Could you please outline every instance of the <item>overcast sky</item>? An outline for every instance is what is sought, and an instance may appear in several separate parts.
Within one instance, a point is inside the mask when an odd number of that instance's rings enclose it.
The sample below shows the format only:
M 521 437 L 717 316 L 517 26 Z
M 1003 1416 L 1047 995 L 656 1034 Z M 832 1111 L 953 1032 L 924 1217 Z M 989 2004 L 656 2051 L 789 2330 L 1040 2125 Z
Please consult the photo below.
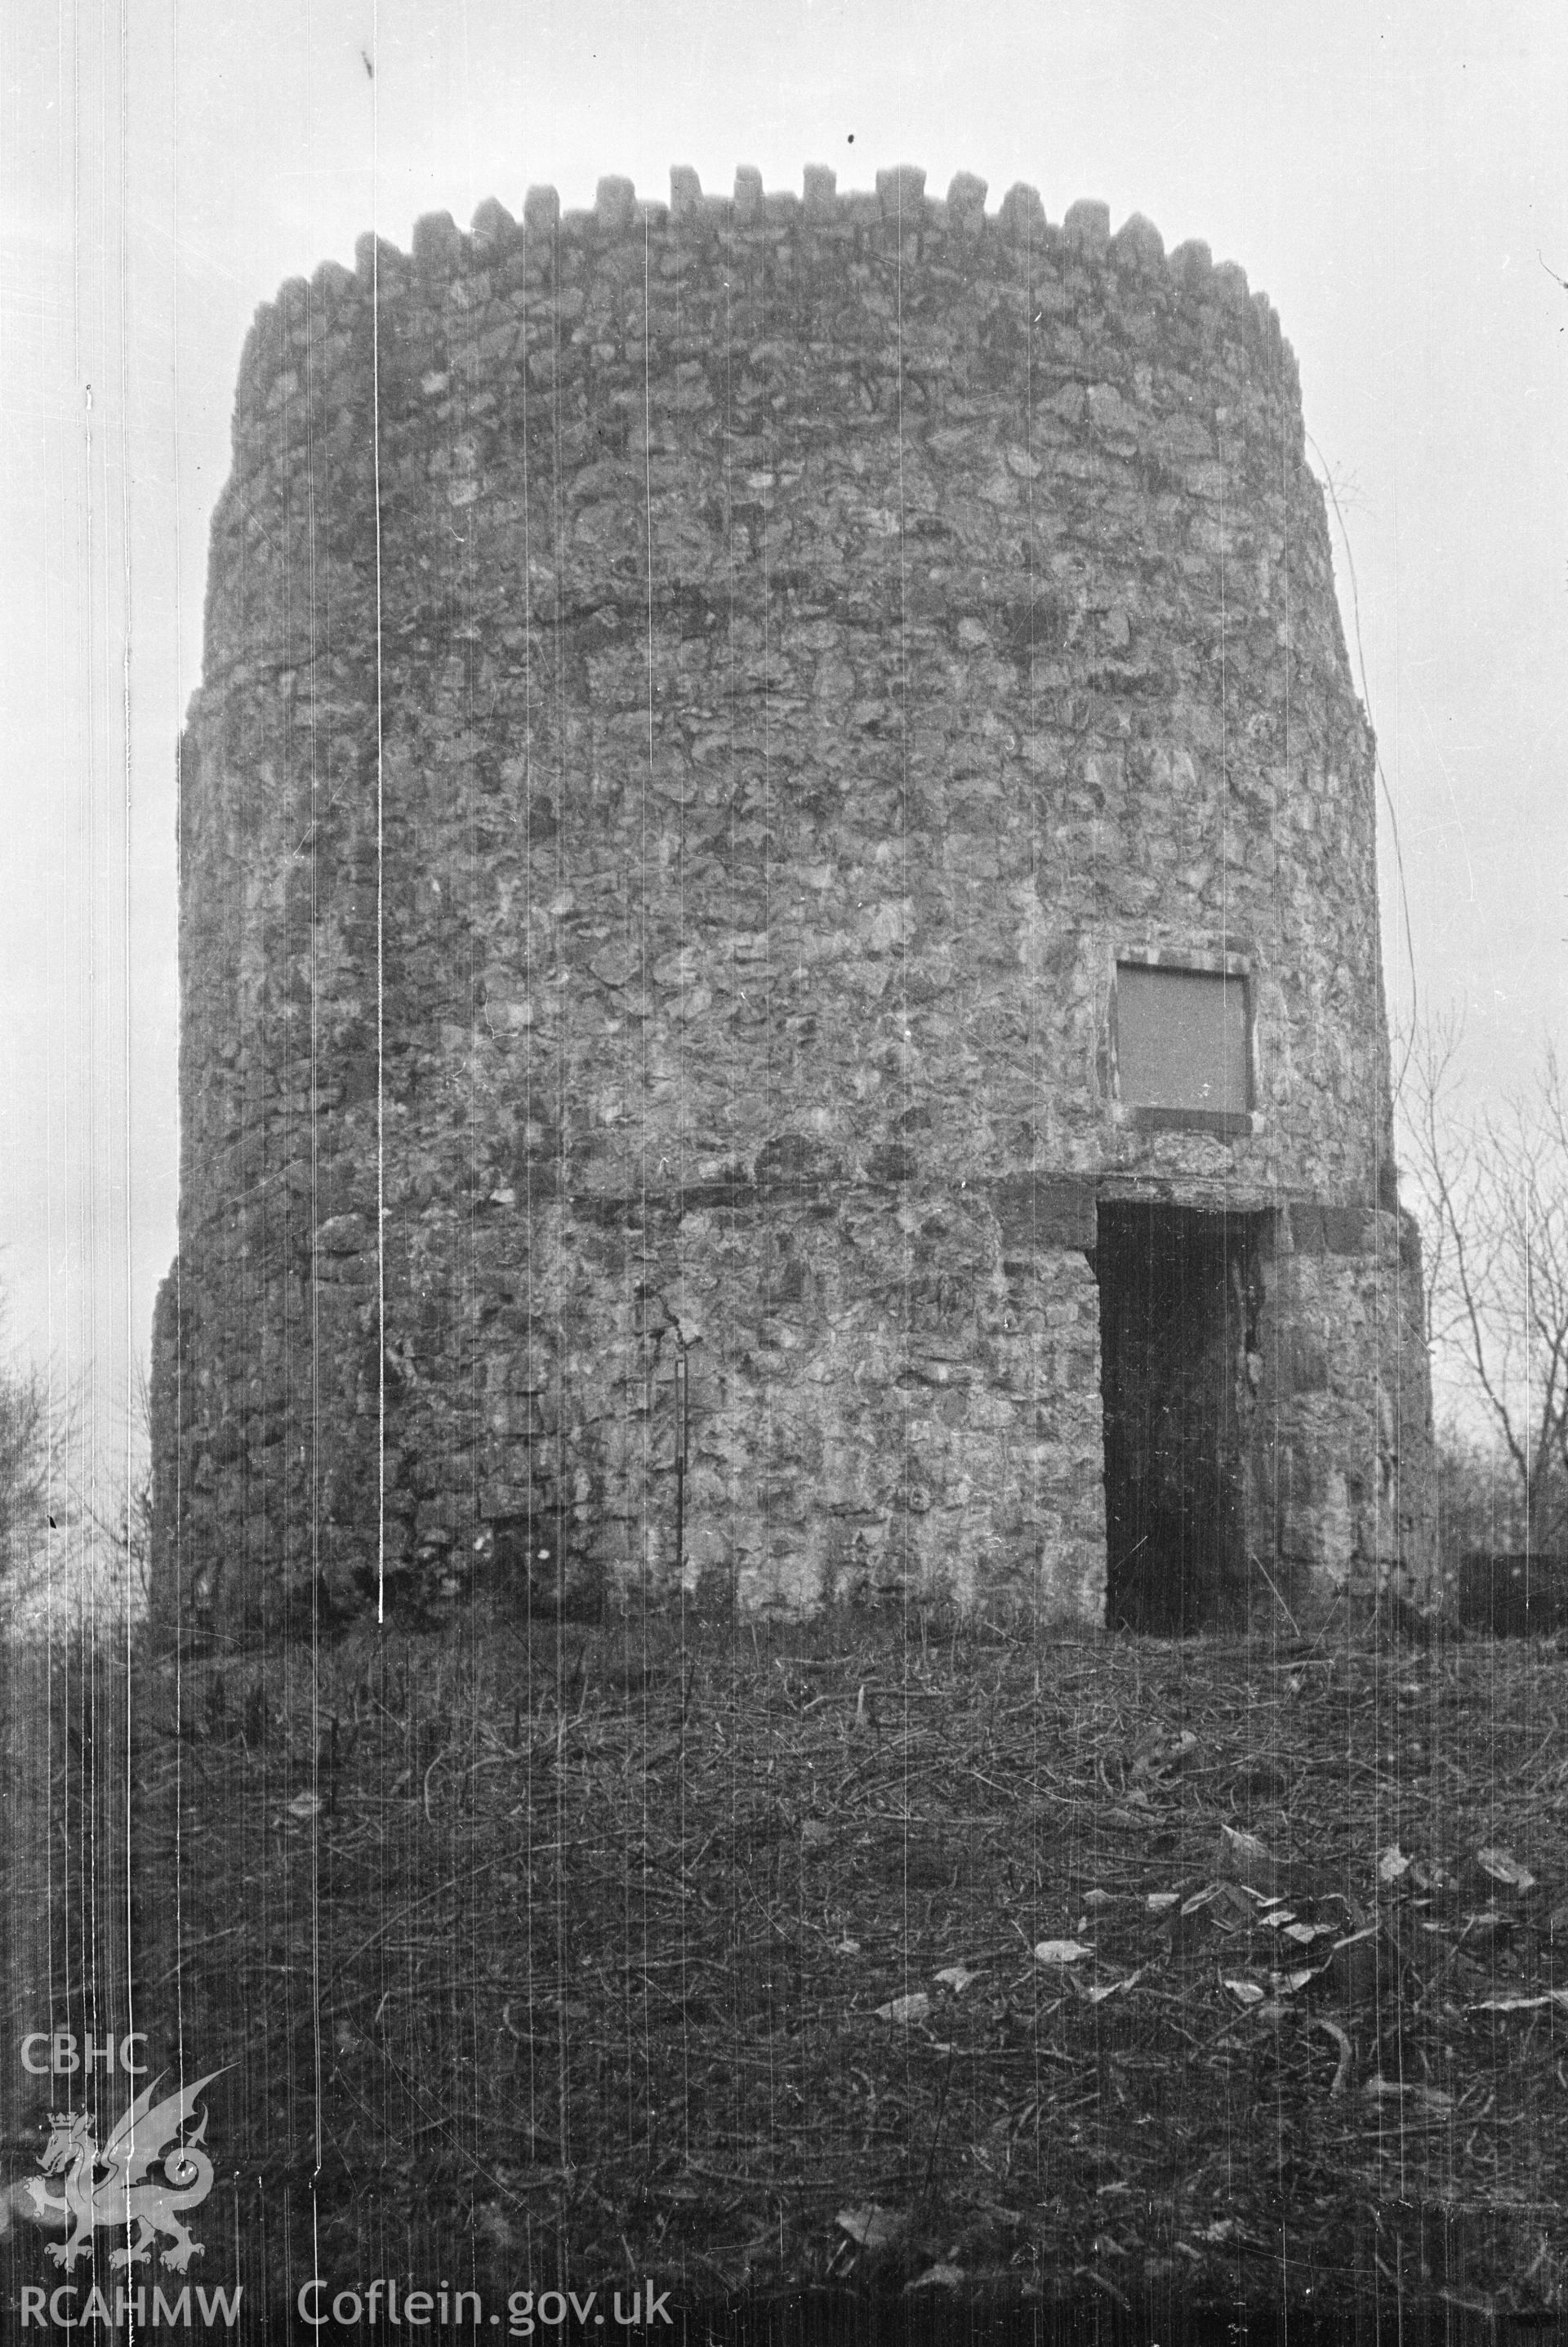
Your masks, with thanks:
M 1367 690 L 1402 841 L 1411 939 L 1406 948 L 1388 813 L 1381 815 L 1385 959 L 1397 1015 L 1421 1000 L 1466 1007 L 1468 1080 L 1480 1095 L 1519 1079 L 1564 1015 L 1568 875 L 1563 793 L 1568 740 L 1568 12 L 1559 0 L 686 0 L 533 5 L 533 0 L 5 0 L 0 14 L 0 1261 L 12 1343 L 74 1377 L 92 1364 L 96 1424 L 109 1454 L 176 1231 L 175 740 L 199 672 L 207 523 L 227 466 L 232 384 L 255 306 L 374 225 L 401 245 L 425 210 L 467 219 L 488 194 L 518 212 L 530 183 L 585 206 L 606 172 L 662 199 L 675 162 L 725 193 L 742 163 L 795 190 L 807 161 L 835 167 L 841 188 L 871 188 L 878 167 L 917 162 L 937 195 L 960 168 L 988 179 L 992 209 L 1015 180 L 1037 186 L 1053 220 L 1081 195 L 1153 218 L 1170 246 L 1198 236 L 1272 297 L 1300 362 L 1308 430 L 1339 495 L 1353 552 Z M 1345 547 L 1336 539 L 1341 600 L 1356 656 Z

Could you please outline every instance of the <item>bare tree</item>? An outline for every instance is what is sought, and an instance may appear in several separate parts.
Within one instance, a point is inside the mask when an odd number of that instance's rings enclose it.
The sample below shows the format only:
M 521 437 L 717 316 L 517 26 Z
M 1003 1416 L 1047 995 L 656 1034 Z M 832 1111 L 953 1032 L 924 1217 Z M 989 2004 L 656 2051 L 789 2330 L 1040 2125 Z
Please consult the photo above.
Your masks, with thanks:
M 1430 1338 L 1434 1351 L 1458 1366 L 1510 1467 L 1527 1546 L 1549 1552 L 1568 1535 L 1568 1116 L 1555 1050 L 1548 1044 L 1532 1085 L 1507 1096 L 1496 1111 L 1467 1114 L 1456 1103 L 1455 1061 L 1462 1027 L 1452 1015 L 1421 1030 L 1411 1043 L 1400 1102 L 1407 1162 L 1418 1190 L 1426 1245 Z
M 58 1465 L 62 1415 L 46 1381 L 36 1369 L 6 1362 L 0 1364 L 0 1598 L 15 1594 L 36 1560 L 49 1518 L 49 1497 Z
M 46 1520 L 54 1432 L 50 1399 L 46 1384 L 35 1368 L 0 1368 L 0 1586 L 14 1581 L 30 1561 L 38 1536 Z
M 56 1486 L 77 1539 L 60 1583 L 67 1604 L 88 1608 L 99 1636 L 146 1612 L 151 1554 L 152 1504 L 150 1384 L 146 1361 L 134 1364 L 129 1398 L 131 1443 L 128 1454 L 98 1460 L 84 1489 L 81 1478 L 88 1467 L 79 1440 L 80 1413 L 74 1408 L 61 1408 L 56 1421 Z M 67 1432 L 73 1457 L 66 1460 Z
M 124 1545 L 126 1586 L 132 1604 L 144 1608 L 149 1597 L 152 1544 L 153 1510 L 153 1480 L 151 1460 L 151 1433 L 152 1426 L 150 1377 L 145 1359 L 136 1362 L 132 1395 L 132 1406 L 139 1441 L 138 1461 L 131 1471 L 119 1532 Z

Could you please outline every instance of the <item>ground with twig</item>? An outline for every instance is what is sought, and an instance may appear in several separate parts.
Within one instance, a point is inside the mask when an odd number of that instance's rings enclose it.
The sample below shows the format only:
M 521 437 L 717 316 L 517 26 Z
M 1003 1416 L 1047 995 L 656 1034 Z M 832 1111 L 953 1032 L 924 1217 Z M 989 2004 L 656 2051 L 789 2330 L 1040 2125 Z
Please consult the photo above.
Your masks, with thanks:
M 1483 2318 L 1560 2309 L 1568 2250 L 1568 1767 L 1558 1731 L 1568 1664 L 1539 1642 L 1430 1646 L 986 1639 L 927 1623 L 838 1619 L 791 1629 L 469 1624 L 254 1660 L 137 1665 L 131 1727 L 136 2024 L 190 2073 L 226 2069 L 211 2127 L 225 2148 L 220 2224 L 258 2294 L 309 2274 L 459 2274 L 483 2291 L 672 2281 L 687 2300 L 811 2282 L 994 2306 L 1086 2299 L 1139 2311 L 1180 2303 L 1422 2300 Z

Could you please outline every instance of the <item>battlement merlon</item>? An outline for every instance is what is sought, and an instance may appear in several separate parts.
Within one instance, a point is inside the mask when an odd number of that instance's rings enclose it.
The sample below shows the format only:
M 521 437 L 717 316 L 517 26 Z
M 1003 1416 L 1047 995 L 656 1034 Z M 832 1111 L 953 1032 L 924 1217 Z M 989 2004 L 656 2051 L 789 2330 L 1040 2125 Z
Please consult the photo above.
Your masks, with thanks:
M 1040 324 L 1048 332 L 1080 301 L 1094 302 L 1108 273 L 1156 305 L 1210 313 L 1214 330 L 1243 343 L 1298 406 L 1296 362 L 1266 294 L 1251 292 L 1245 271 L 1233 262 L 1214 263 L 1208 245 L 1191 240 L 1168 253 L 1155 225 L 1135 212 L 1112 234 L 1108 205 L 1090 199 L 1072 203 L 1060 225 L 1049 220 L 1037 190 L 1020 182 L 988 214 L 986 181 L 965 172 L 954 177 L 944 201 L 926 196 L 924 171 L 906 164 L 877 173 L 876 192 L 838 192 L 832 169 L 808 165 L 802 194 L 764 192 L 759 173 L 741 168 L 731 197 L 706 196 L 693 169 L 674 167 L 668 203 L 640 199 L 629 179 L 602 178 L 592 210 L 562 211 L 554 188 L 531 188 L 519 222 L 494 198 L 482 201 L 466 235 L 446 212 L 427 213 L 415 223 L 409 253 L 367 232 L 357 243 L 355 271 L 326 261 L 310 280 L 292 279 L 257 312 L 241 367 L 238 424 L 265 403 L 275 377 L 311 340 L 346 324 L 357 304 L 448 303 L 460 316 L 505 289 L 587 288 L 599 269 L 646 280 L 651 312 L 706 254 L 743 272 L 742 284 L 785 267 L 795 281 L 836 248 L 854 259 L 897 258 L 911 298 L 926 264 L 1024 290 L 1054 281 L 1061 295 Z

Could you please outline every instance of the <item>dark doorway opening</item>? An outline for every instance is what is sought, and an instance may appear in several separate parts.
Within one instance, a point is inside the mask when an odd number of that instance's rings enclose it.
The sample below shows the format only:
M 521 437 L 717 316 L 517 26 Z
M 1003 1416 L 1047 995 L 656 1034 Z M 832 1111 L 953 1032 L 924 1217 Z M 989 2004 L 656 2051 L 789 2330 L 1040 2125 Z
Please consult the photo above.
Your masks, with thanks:
M 1256 1216 L 1209 1213 L 1163 1204 L 1102 1201 L 1098 1208 L 1095 1266 L 1100 1292 L 1108 1565 L 1107 1625 L 1165 1636 L 1244 1621 L 1246 1583 L 1238 1368 L 1255 1302 Z

